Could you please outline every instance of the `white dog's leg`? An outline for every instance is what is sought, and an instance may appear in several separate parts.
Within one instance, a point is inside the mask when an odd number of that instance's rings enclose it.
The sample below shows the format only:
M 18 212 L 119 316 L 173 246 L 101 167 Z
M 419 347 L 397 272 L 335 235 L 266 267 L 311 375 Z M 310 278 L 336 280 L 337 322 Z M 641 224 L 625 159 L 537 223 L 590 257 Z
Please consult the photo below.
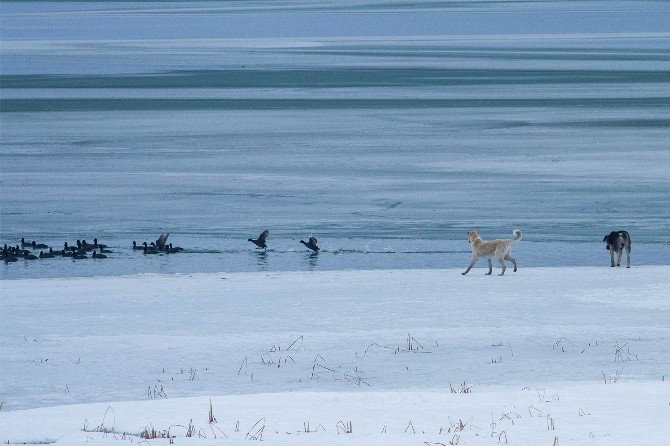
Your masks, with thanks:
M 488 263 L 488 273 L 485 274 L 487 275 L 491 275 L 492 273 L 492 262 L 491 258 L 489 258 L 487 259 Z
M 511 253 L 508 253 L 505 258 L 505 259 L 510 260 L 513 264 L 514 268 L 513 271 L 516 272 L 517 272 L 517 265 L 516 261 L 511 255 Z
M 499 275 L 499 276 L 503 276 L 505 272 L 506 268 L 505 261 L 504 263 L 504 258 L 500 257 L 498 257 L 498 260 L 501 265 L 502 271 Z
M 467 267 L 466 271 L 463 272 L 462 275 L 466 275 L 474 265 L 476 262 L 478 258 L 479 257 L 475 254 L 473 254 L 473 258 L 469 266 Z

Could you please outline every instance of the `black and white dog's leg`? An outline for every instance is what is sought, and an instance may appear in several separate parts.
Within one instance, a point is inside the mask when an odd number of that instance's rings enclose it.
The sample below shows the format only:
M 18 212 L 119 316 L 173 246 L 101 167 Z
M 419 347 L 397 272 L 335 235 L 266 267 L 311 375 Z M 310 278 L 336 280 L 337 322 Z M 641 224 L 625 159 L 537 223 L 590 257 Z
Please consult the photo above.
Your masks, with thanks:
M 611 267 L 615 267 L 614 254 L 614 246 L 612 245 L 610 245 L 610 249 L 611 265 L 610 265 Z
M 487 275 L 491 275 L 492 273 L 492 262 L 491 258 L 489 258 L 487 259 L 488 265 L 488 273 L 485 274 Z
M 627 268 L 630 268 L 630 262 L 631 248 L 629 244 L 627 247 L 626 245 L 627 263 Z
M 473 254 L 473 258 L 470 264 L 467 268 L 462 274 L 462 275 L 466 275 L 474 265 L 476 262 L 478 258 L 479 257 L 475 254 Z
M 618 267 L 621 266 L 621 262 L 623 254 L 623 246 L 619 246 L 617 254 L 617 262 L 616 266 Z

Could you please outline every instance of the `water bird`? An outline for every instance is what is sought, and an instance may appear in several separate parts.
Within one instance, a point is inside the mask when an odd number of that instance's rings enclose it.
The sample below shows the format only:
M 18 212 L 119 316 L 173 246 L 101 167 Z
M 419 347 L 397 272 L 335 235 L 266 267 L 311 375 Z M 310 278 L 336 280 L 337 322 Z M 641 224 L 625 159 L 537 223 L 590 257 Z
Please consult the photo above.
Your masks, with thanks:
M 5 244 L 2 251 L 2 259 L 4 259 L 6 263 L 18 261 L 13 247 L 9 247 Z
M 166 247 L 166 243 L 169 236 L 169 233 L 165 234 L 161 234 L 156 241 L 155 244 L 158 249 L 158 250 L 162 250 Z
M 164 251 L 169 254 L 182 252 L 183 250 L 183 248 L 179 247 L 173 247 L 172 243 L 171 243 L 165 247 Z
M 30 246 L 33 248 L 31 249 L 47 249 L 48 247 L 48 245 L 44 244 L 37 244 L 36 241 L 33 240 Z
M 110 253 L 114 252 L 112 250 L 106 249 L 102 247 L 104 245 L 98 245 L 98 250 L 100 254 Z
M 266 241 L 267 238 L 269 234 L 269 230 L 264 230 L 259 236 L 256 240 L 250 238 L 247 240 L 253 243 L 259 248 L 265 249 L 267 248 Z
M 97 250 L 93 250 L 92 258 L 97 259 L 103 259 L 107 258 L 107 256 L 103 254 L 99 254 L 95 251 Z
M 85 251 L 91 251 L 97 248 L 92 244 L 87 243 L 86 240 L 82 240 L 80 244 L 78 244 L 80 250 Z
M 321 249 L 317 246 L 317 240 L 314 236 L 310 236 L 307 243 L 303 240 L 300 240 L 301 245 L 302 244 L 311 250 L 315 252 L 317 252 Z
M 20 246 L 23 247 L 30 246 L 31 244 L 30 242 L 26 242 L 24 238 L 21 238 Z
M 78 251 L 73 251 L 72 256 L 73 259 L 87 259 L 88 257 L 85 253 Z
M 22 257 L 26 254 L 30 254 L 30 250 L 21 249 L 18 244 L 14 247 L 10 247 L 9 249 L 11 253 L 13 256 Z
M 103 248 L 108 248 L 108 246 L 103 244 L 98 244 L 98 239 L 96 238 L 94 238 L 94 241 L 93 246 L 96 248 L 105 249 Z
M 24 251 L 24 259 L 29 260 L 34 260 L 38 259 L 38 257 L 26 251 L 25 253 Z
M 133 250 L 143 250 L 143 246 L 137 245 L 136 241 L 133 241 L 132 244 Z M 146 245 L 146 242 L 143 244 Z
M 63 249 L 62 251 L 61 249 L 61 256 L 66 257 L 73 257 L 73 256 L 75 252 L 74 250 L 67 250 Z
M 149 247 L 146 242 L 143 243 L 143 247 L 142 249 L 144 254 L 158 254 L 158 251 L 152 241 L 151 247 L 150 245 Z
M 54 254 L 49 252 L 45 253 L 42 251 L 40 251 L 39 258 L 54 258 Z

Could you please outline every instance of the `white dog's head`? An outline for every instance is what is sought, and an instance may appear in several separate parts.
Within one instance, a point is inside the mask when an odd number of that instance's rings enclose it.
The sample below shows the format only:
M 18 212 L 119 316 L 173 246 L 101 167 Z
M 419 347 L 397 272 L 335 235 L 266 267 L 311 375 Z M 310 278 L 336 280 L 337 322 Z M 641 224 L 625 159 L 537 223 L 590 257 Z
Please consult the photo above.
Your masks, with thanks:
M 481 238 L 477 231 L 472 230 L 474 231 L 468 231 L 468 240 L 470 244 L 473 244 L 476 239 Z

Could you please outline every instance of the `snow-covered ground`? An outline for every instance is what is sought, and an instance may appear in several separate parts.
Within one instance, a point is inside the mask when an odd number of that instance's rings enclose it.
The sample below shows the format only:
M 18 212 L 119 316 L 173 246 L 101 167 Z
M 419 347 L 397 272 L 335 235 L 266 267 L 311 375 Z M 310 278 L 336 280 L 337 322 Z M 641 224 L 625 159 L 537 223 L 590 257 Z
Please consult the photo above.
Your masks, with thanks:
M 267 444 L 292 445 L 492 445 L 501 444 L 524 445 L 665 445 L 670 435 L 669 383 L 665 382 L 621 382 L 613 384 L 569 384 L 524 388 L 503 386 L 478 389 L 470 394 L 455 394 L 448 391 L 412 391 L 363 393 L 319 392 L 278 393 L 206 398 L 184 398 L 155 401 L 127 402 L 66 406 L 12 412 L 2 415 L 2 437 L 23 442 L 57 441 L 58 445 L 120 445 L 142 441 L 138 434 L 143 431 L 174 437 L 173 444 L 248 444 L 248 440 L 261 440 Z M 170 444 L 167 438 L 157 438 L 148 444 Z M 210 401 L 214 422 L 209 422 Z M 186 436 L 190 427 L 193 432 L 192 438 Z
M 586 444 L 663 444 L 670 436 L 670 266 L 557 268 L 523 268 L 503 277 L 484 276 L 483 264 L 463 278 L 458 270 L 407 270 L 146 275 L 120 277 L 0 280 L 0 401 L 0 441 L 117 444 L 140 441 L 143 429 L 169 430 L 176 444 L 241 443 L 252 437 L 274 444 Z M 210 398 L 216 423 L 209 424 Z M 185 438 L 191 422 L 195 438 Z

